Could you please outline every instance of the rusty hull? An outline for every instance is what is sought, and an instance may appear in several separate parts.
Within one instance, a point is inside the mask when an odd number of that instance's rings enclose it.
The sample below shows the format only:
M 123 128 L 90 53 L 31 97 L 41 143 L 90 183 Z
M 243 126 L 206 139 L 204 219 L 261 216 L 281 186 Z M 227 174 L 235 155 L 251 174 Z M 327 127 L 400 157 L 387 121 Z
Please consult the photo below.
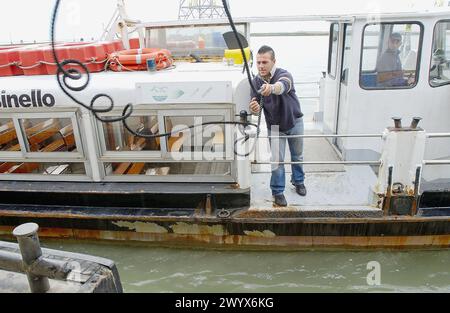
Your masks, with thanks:
M 52 212 L 28 212 L 0 211 L 0 236 L 7 237 L 16 225 L 26 222 L 35 222 L 41 226 L 39 237 L 50 238 L 80 240 L 101 240 L 115 242 L 140 243 L 173 247 L 198 247 L 220 249 L 273 250 L 297 250 L 321 248 L 326 249 L 417 249 L 450 248 L 450 217 L 397 217 L 363 218 L 248 218 L 231 217 L 224 219 L 194 215 L 182 217 L 162 216 L 98 215 L 89 215 Z

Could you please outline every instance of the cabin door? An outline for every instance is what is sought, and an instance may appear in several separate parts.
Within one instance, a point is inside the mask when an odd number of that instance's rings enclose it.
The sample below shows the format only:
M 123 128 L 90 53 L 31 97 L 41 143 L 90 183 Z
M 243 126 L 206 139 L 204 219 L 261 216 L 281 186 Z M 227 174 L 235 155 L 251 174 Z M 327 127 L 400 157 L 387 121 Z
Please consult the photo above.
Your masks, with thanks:
M 343 32 L 342 52 L 341 56 L 342 56 L 340 72 L 340 83 L 338 101 L 337 109 L 336 126 L 336 134 L 344 134 L 345 130 L 343 129 L 344 121 L 346 117 L 343 113 L 343 108 L 347 105 L 348 85 L 348 79 L 350 67 L 351 58 L 352 30 L 352 24 L 347 23 L 342 26 Z M 342 152 L 343 142 L 343 138 L 336 138 L 334 143 L 338 149 Z

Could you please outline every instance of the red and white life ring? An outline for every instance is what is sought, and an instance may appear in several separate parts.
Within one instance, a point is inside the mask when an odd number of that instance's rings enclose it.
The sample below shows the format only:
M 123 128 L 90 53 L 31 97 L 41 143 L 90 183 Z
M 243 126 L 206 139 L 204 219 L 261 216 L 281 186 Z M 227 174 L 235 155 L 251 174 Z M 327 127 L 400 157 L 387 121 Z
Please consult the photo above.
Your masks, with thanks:
M 173 66 L 173 61 L 172 56 L 170 51 L 166 49 L 148 48 L 142 49 L 135 49 L 125 50 L 111 54 L 110 57 L 110 67 L 113 71 L 136 70 L 147 70 L 147 60 L 151 59 L 155 59 L 156 69 L 159 70 L 165 69 Z

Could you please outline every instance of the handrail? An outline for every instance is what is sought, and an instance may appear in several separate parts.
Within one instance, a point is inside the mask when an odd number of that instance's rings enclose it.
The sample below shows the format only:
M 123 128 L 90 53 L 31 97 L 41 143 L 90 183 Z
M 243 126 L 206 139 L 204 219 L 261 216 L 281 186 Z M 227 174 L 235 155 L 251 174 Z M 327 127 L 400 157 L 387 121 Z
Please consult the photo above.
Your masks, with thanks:
M 255 161 L 251 163 L 254 165 L 278 165 L 282 164 L 287 165 L 372 165 L 377 166 L 381 165 L 381 161 L 328 161 L 306 162 L 303 161 L 299 162 L 263 162 Z
M 450 133 L 429 133 L 428 135 L 427 133 L 427 138 L 450 138 Z
M 381 134 L 348 134 L 342 135 L 330 134 L 328 135 L 301 135 L 281 136 L 261 136 L 258 138 L 263 139 L 270 139 L 281 138 L 285 139 L 294 138 L 310 138 L 308 139 L 315 138 L 366 138 L 381 138 L 384 136 Z

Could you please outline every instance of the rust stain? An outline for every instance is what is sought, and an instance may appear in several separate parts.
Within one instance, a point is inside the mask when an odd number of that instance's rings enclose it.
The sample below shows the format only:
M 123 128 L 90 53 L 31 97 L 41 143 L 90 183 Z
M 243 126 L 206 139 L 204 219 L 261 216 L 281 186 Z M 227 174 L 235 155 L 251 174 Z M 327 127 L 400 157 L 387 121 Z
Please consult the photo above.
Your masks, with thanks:
M 204 235 L 221 236 L 225 236 L 229 234 L 223 225 L 213 225 L 213 226 L 194 224 L 189 224 L 181 222 L 175 224 L 170 227 L 175 234 L 180 234 L 185 235 L 183 234 L 194 235 Z
M 269 230 L 266 230 L 262 232 L 260 231 L 244 231 L 245 235 L 252 237 L 258 237 L 267 238 L 271 238 L 276 237 L 276 234 Z
M 130 242 L 150 244 L 172 247 L 194 247 L 232 249 L 277 250 L 298 250 L 314 248 L 327 249 L 372 249 L 376 248 L 401 249 L 412 248 L 420 249 L 437 247 L 442 248 L 450 248 L 450 235 L 434 236 L 358 237 L 320 236 L 249 236 L 229 235 L 219 236 L 211 234 L 151 233 L 128 231 L 104 231 L 84 230 L 44 229 L 39 235 L 43 238 L 70 238 L 82 240 L 100 240 Z M 5 234 L 8 230 L 4 227 L 0 227 L 0 234 Z M 184 225 L 181 229 L 185 230 Z
M 126 228 L 130 230 L 135 230 L 136 232 L 143 233 L 168 233 L 169 231 L 165 228 L 155 223 L 143 222 L 136 222 L 116 221 L 118 222 L 113 222 L 111 223 L 115 225 L 122 228 Z

